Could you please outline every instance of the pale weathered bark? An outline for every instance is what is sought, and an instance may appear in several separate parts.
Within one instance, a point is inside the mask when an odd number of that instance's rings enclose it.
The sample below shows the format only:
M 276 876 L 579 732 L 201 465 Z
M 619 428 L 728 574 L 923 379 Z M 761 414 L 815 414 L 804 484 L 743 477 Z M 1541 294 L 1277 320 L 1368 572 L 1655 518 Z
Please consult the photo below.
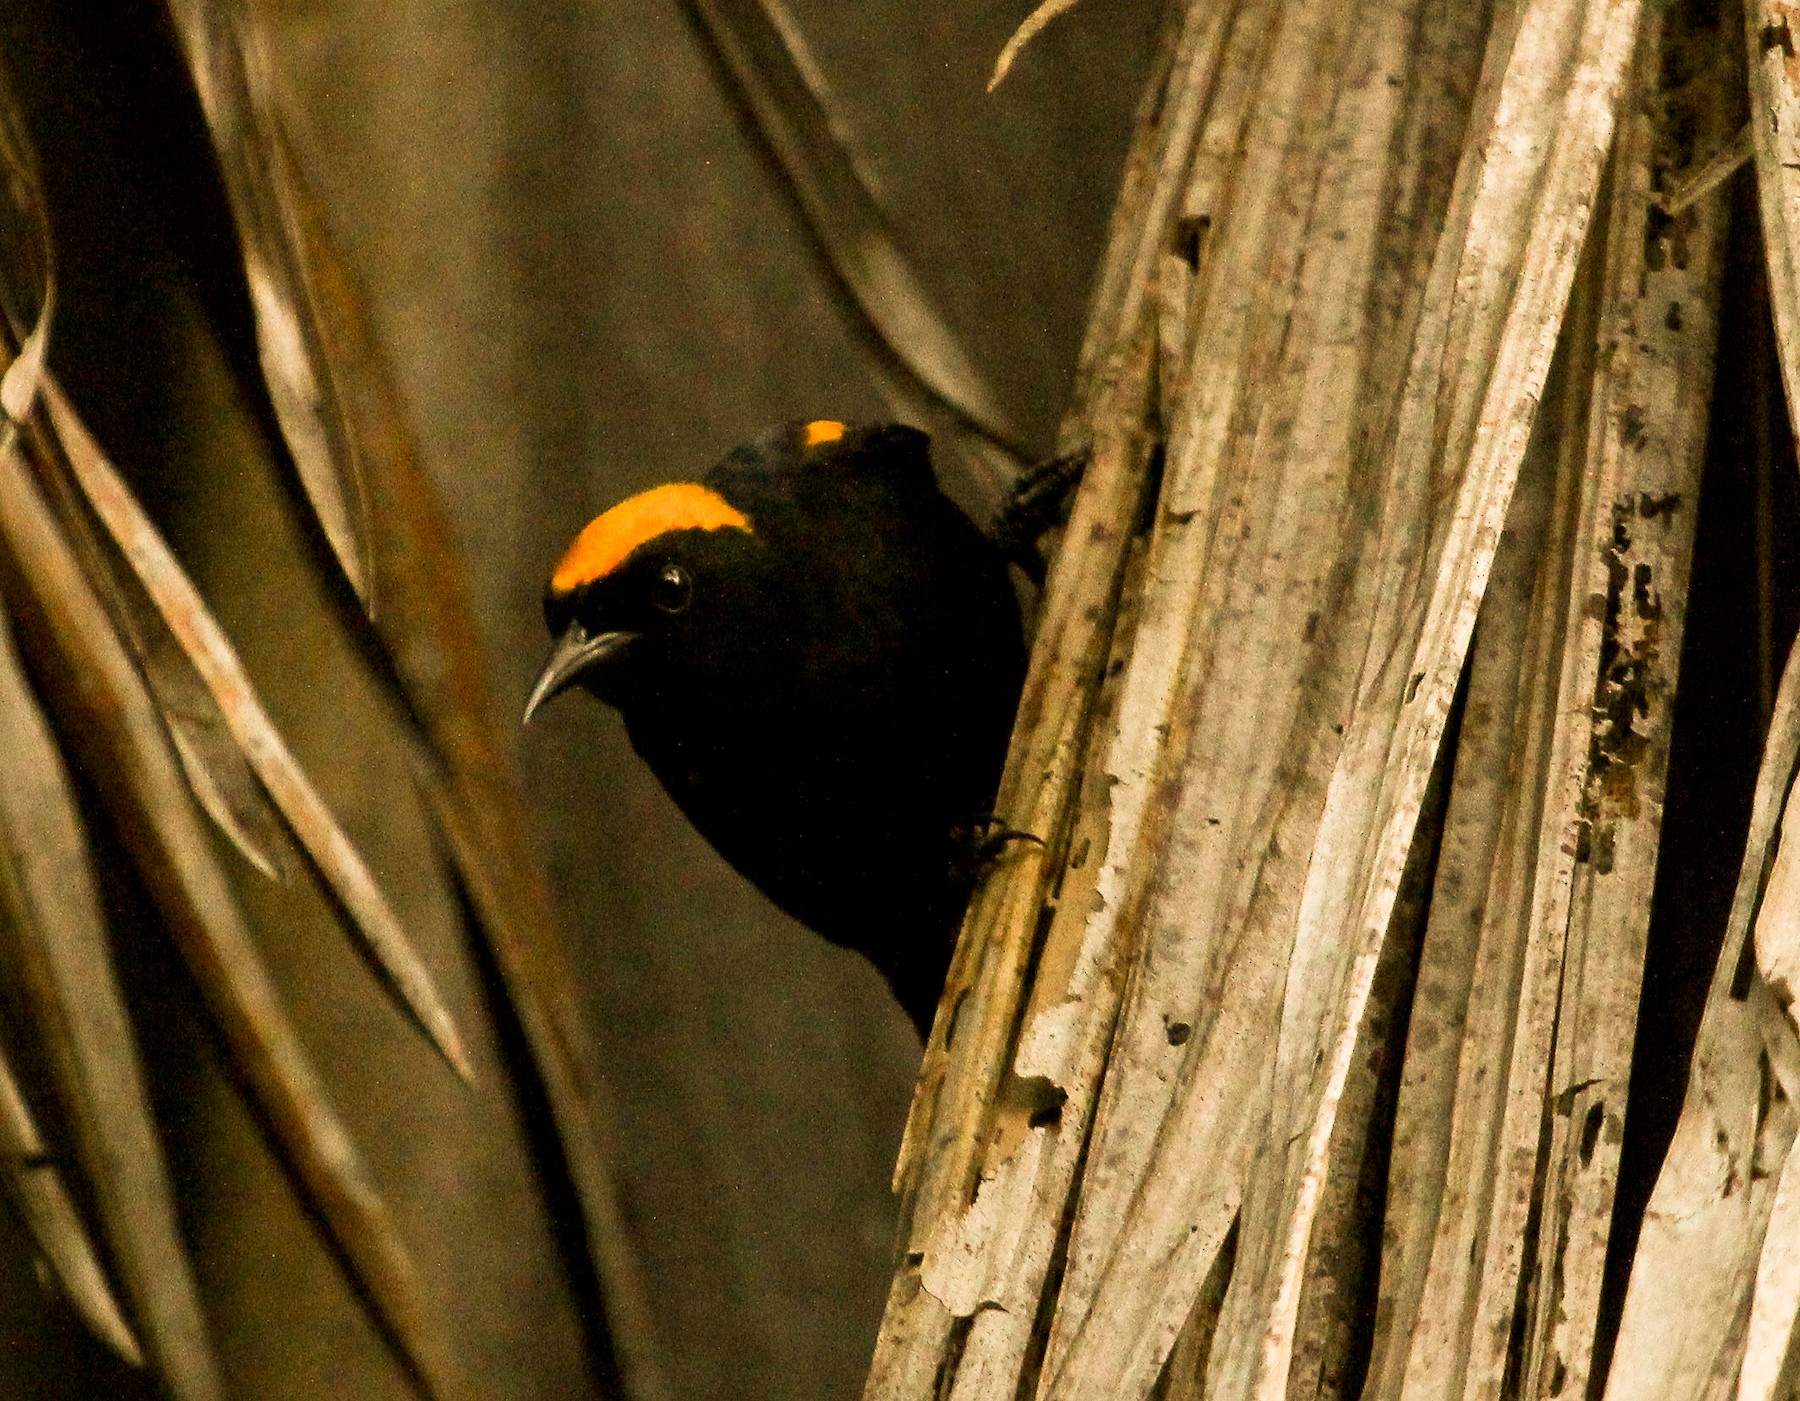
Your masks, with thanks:
M 1168 71 L 1155 79 L 1092 313 L 1087 369 L 1064 435 L 1107 444 L 1132 403 L 1166 458 L 1141 570 L 1128 570 L 1118 630 L 1079 775 L 1053 770 L 1059 796 L 1009 785 L 1002 813 L 1048 839 L 1048 872 L 1035 857 L 997 875 L 970 913 L 897 1178 L 914 1212 L 866 1395 L 873 1398 L 1143 1397 L 1164 1381 L 1169 1397 L 1493 1397 L 1586 1389 L 1594 1356 L 1651 900 L 1710 391 L 1736 110 L 1726 49 L 1703 15 L 1602 4 L 1336 6 L 1244 3 L 1177 10 Z M 1483 595 L 1488 593 L 1410 1018 L 1413 954 L 1387 938 Z M 1388 1163 L 1380 1278 L 1346 1242 L 1372 1230 L 1365 1166 Z M 1048 705 L 1094 684 L 1046 645 L 1033 666 Z M 1156 399 L 1138 399 L 1126 355 L 1152 316 Z M 1405 1045 L 1391 1162 L 1379 1085 Z M 1048 906 L 1041 960 L 1021 984 L 1034 898 Z M 1054 640 L 1068 578 L 1087 566 L 1063 561 L 1044 612 Z M 1024 724 L 1009 773 L 1048 774 Z

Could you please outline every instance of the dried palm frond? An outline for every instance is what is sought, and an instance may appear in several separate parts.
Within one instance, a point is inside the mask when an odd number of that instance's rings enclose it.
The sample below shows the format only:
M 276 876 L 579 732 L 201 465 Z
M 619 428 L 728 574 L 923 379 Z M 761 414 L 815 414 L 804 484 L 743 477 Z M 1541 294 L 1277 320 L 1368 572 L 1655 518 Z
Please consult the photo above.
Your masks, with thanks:
M 144 1326 L 155 1363 L 181 1397 L 220 1394 L 192 1275 L 181 1244 L 161 1146 L 149 1114 L 142 1073 L 112 968 L 86 847 L 68 778 L 42 713 L 29 692 L 9 630 L 0 630 L 0 826 L 4 842 L 0 882 L 10 966 L 16 969 L 70 1122 L 126 1289 Z M 9 1069 L 0 1075 L 9 1187 L 65 1292 L 100 1337 L 136 1364 L 143 1359 L 24 1096 Z
M 52 247 L 23 114 L 0 91 L 0 152 L 7 176 L 0 216 L 0 279 L 12 351 L 0 384 L 0 590 L 23 656 L 0 655 L 0 708 L 11 775 L 0 821 L 0 907 L 29 1022 L 33 1061 L 47 1066 L 56 1125 L 66 1124 L 86 1193 L 62 1190 L 63 1157 L 46 1151 L 29 1095 L 6 1073 L 2 1130 L 24 1158 L 3 1177 L 64 1289 L 99 1333 L 127 1358 L 142 1354 L 177 1396 L 205 1398 L 221 1394 L 97 903 L 91 863 L 60 754 L 71 756 L 187 965 L 220 1034 L 226 1057 L 404 1373 L 422 1394 L 443 1399 L 473 1394 L 428 1286 L 289 1022 L 211 840 L 214 826 L 264 875 L 283 877 L 302 856 L 390 993 L 465 1080 L 473 1074 L 463 1037 L 373 876 L 271 724 L 226 635 L 78 411 L 44 369 L 53 339 Z M 283 134 L 253 32 L 232 4 L 174 7 L 236 215 L 263 375 L 300 489 L 300 525 L 319 534 L 359 602 L 348 618 L 393 696 L 445 835 L 453 873 L 493 954 L 500 1009 L 523 1029 L 522 1097 L 547 1100 L 558 1137 L 547 1166 L 575 1187 L 594 1281 L 596 1350 L 630 1396 L 663 1394 L 601 1138 L 593 1069 L 490 717 L 466 603 L 384 372 Z M 92 1199 L 101 1249 L 95 1250 L 75 1202 Z
M 431 1396 L 460 1396 L 464 1387 L 420 1295 L 417 1271 L 376 1189 L 300 1046 L 209 842 L 208 833 L 150 693 L 67 544 L 60 538 L 48 506 L 16 452 L 0 463 L 0 537 L 6 548 L 8 610 L 18 619 L 56 723 L 117 822 L 145 886 L 156 900 L 240 1070 L 251 1087 L 279 1143 L 410 1370 Z
M 361 595 L 369 606 L 369 619 L 346 618 L 364 629 L 418 741 L 415 767 L 479 937 L 491 957 L 503 1013 L 516 1021 L 526 1053 L 517 1069 L 532 1099 L 543 1098 L 556 1137 L 546 1169 L 572 1188 L 602 1319 L 593 1319 L 597 1348 L 618 1366 L 627 1393 L 652 1399 L 665 1394 L 633 1249 L 622 1221 L 601 1119 L 602 1099 L 575 988 L 553 926 L 545 884 L 526 846 L 516 778 L 494 723 L 478 636 L 447 534 L 356 291 L 281 126 L 257 32 L 231 0 L 186 0 L 171 6 L 217 146 L 249 268 L 283 266 L 291 279 L 278 299 L 254 298 L 265 367 L 275 346 L 296 383 L 331 384 L 330 433 L 337 480 L 354 480 L 368 510 Z M 349 572 L 356 555 L 334 544 L 335 554 Z M 300 431 L 283 417 L 290 448 Z
M 1611 1347 L 1603 1305 L 1710 403 L 1731 172 L 1743 158 L 1741 57 L 1729 27 L 1678 6 L 1520 0 L 1482 9 L 1423 0 L 1179 6 L 1140 120 L 1065 436 L 1155 447 L 1164 463 L 1147 538 L 1133 542 L 1138 500 L 1103 471 L 1076 503 L 1080 549 L 1055 565 L 1000 814 L 1048 840 L 996 872 L 971 907 L 917 1090 L 897 1176 L 905 1217 L 899 1262 L 865 1395 L 871 1398 L 1499 1397 L 1600 1389 Z M 1743 1385 L 1785 1394 L 1800 1292 L 1786 1254 L 1743 1252 L 1780 1200 L 1766 1196 L 1761 1219 L 1709 1244 L 1751 1305 Z M 1787 130 L 1777 92 L 1754 129 L 1771 230 L 1792 176 L 1764 147 Z M 1423 822 L 1432 772 L 1447 775 L 1441 847 Z M 1743 1326 L 1709 1308 L 1706 1334 L 1736 1358 Z M 1673 1309 L 1679 1271 L 1663 1268 L 1653 1309 Z M 1757 941 L 1758 966 L 1773 986 L 1783 955 Z M 1075 620 L 1098 626 L 1075 654 L 1060 652 Z M 1689 1325 L 1655 1349 L 1698 1355 Z M 1796 79 L 1758 54 L 1764 83 Z M 1787 1140 L 1758 1153 L 1779 1174 Z

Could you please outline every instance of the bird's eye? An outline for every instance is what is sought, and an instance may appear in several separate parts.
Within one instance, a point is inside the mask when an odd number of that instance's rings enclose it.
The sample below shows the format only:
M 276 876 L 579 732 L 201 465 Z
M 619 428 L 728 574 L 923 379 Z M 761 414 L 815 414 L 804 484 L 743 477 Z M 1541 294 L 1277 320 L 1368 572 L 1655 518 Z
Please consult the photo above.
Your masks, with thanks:
M 650 588 L 650 603 L 659 610 L 671 614 L 678 614 L 686 610 L 691 600 L 692 592 L 692 582 L 687 570 L 680 565 L 672 562 L 663 566 Z

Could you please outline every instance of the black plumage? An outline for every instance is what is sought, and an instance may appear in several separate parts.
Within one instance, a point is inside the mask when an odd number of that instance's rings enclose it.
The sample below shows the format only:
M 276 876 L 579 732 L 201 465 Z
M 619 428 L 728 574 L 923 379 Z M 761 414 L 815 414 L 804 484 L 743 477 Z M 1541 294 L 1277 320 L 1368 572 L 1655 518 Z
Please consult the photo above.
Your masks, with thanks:
M 826 422 L 786 425 L 734 450 L 698 484 L 635 498 L 589 528 L 606 549 L 571 550 L 546 596 L 546 619 L 560 643 L 531 703 L 577 683 L 621 711 L 631 742 L 699 831 L 739 871 L 789 914 L 833 942 L 862 951 L 878 966 L 923 1034 L 934 1012 L 971 879 L 968 832 L 991 810 L 1026 664 L 1018 608 L 1001 551 L 936 486 L 923 432 L 900 426 L 849 427 Z

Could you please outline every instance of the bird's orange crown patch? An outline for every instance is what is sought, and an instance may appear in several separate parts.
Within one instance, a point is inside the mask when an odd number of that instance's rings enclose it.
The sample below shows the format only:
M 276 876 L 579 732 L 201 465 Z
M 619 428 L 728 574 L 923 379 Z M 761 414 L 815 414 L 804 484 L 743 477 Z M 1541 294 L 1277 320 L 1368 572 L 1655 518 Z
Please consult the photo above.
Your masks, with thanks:
M 590 522 L 578 535 L 551 575 L 551 592 L 564 595 L 607 575 L 640 545 L 672 530 L 730 528 L 751 531 L 751 520 L 710 489 L 693 483 L 676 483 L 658 487 L 622 501 Z
M 844 437 L 846 430 L 845 425 L 841 422 L 830 420 L 816 420 L 806 424 L 802 431 L 803 446 L 810 448 L 838 441 Z

